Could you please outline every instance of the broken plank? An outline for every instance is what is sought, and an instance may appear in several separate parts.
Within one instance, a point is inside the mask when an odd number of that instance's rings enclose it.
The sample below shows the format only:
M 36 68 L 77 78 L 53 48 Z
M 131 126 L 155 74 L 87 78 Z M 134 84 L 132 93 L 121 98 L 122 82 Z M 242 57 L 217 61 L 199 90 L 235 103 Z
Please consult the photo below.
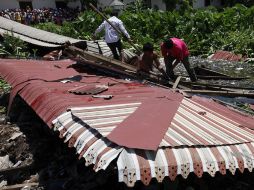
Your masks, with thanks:
M 172 88 L 175 89 L 176 89 L 182 77 L 180 76 L 178 76 Z
M 110 71 L 114 71 L 118 73 L 124 74 L 126 76 L 131 76 L 131 78 L 141 80 L 145 79 L 146 80 L 161 84 L 162 85 L 169 86 L 173 86 L 173 82 L 163 79 L 163 77 L 159 75 L 151 73 L 143 73 L 140 75 L 136 74 L 136 67 L 112 58 L 106 57 L 102 55 L 93 53 L 79 49 L 79 48 L 71 46 L 70 46 L 65 50 L 67 51 L 71 54 L 75 55 L 81 59 L 86 63 L 98 68 L 103 68 Z M 177 85 L 182 89 L 186 89 L 186 87 Z M 127 69 L 130 72 L 126 72 Z
M 185 85 L 191 86 L 194 85 L 209 87 L 214 87 L 223 88 L 234 89 L 249 90 L 254 90 L 254 88 L 248 87 L 241 87 L 229 85 L 224 85 L 214 84 L 210 84 L 198 82 L 192 82 L 180 81 L 180 84 Z
M 25 171 L 30 170 L 35 166 L 31 165 L 25 165 L 27 166 L 14 167 L 1 170 L 0 171 L 0 175 L 5 175 L 3 176 L 12 175 L 15 173 L 19 171 Z
M 232 77 L 223 73 L 218 72 L 204 67 L 200 67 L 198 66 L 194 68 L 194 70 L 196 74 L 196 75 L 203 76 L 217 76 Z
M 88 56 L 86 57 L 89 58 L 93 60 L 101 61 L 106 62 L 109 64 L 114 64 L 115 66 L 119 66 L 126 69 L 131 70 L 136 70 L 136 68 L 132 66 L 125 63 L 123 63 L 120 61 L 110 58 L 104 56 L 99 54 L 95 54 L 87 51 L 84 51 L 80 49 L 73 46 L 68 47 L 69 50 L 75 51 L 75 52 L 80 54 L 84 56 Z
M 243 92 L 235 91 L 221 91 L 205 90 L 183 90 L 183 92 L 195 94 L 200 94 L 211 95 L 220 96 L 237 97 L 245 97 L 254 98 L 254 93 L 252 93 L 241 91 Z
M 247 77 L 237 77 L 223 76 L 207 76 L 197 75 L 198 80 L 199 79 L 208 80 L 214 79 L 212 80 L 241 80 L 250 79 Z
M 99 63 L 101 64 L 95 62 L 95 61 L 88 60 L 84 58 L 81 56 L 79 56 L 79 59 L 83 62 L 79 62 L 79 64 L 81 64 L 90 65 L 95 67 L 105 69 L 103 70 L 108 70 L 113 71 L 117 73 L 122 74 L 129 77 L 134 78 L 135 76 L 130 73 L 126 72 L 123 71 L 116 68 L 109 67 L 109 66 L 102 63 Z
M 6 186 L 0 189 L 5 190 L 19 190 L 27 186 L 30 187 L 38 186 L 40 184 L 38 183 L 28 183 L 24 184 L 18 184 L 14 185 Z

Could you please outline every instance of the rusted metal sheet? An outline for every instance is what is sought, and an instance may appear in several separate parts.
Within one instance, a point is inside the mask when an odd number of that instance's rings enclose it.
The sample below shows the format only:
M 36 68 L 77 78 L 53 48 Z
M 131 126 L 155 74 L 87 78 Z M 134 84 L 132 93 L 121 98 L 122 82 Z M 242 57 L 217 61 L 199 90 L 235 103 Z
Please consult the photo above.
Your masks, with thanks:
M 107 138 L 119 145 L 125 146 L 127 147 L 151 150 L 156 150 L 158 146 L 155 148 L 152 146 L 154 142 L 159 143 L 161 147 L 173 146 L 172 147 L 185 145 L 192 146 L 204 145 L 208 146 L 230 144 L 236 144 L 250 142 L 254 141 L 253 131 L 243 127 L 252 124 L 245 121 L 238 123 L 232 120 L 224 114 L 219 113 L 205 107 L 197 102 L 184 98 L 181 103 L 180 107 L 174 112 L 172 121 L 167 123 L 166 131 L 162 130 L 165 136 L 156 141 L 156 137 L 161 131 L 159 124 L 163 125 L 159 120 L 166 116 L 161 111 L 162 118 L 154 113 L 158 110 L 147 110 L 158 117 L 154 118 L 152 117 L 146 117 L 144 110 L 140 109 L 141 105 L 133 108 L 128 107 L 133 104 L 117 105 L 109 105 L 92 107 L 76 108 L 71 109 L 73 115 L 77 117 L 89 126 L 98 130 L 101 128 L 106 129 L 107 127 Z M 153 136 L 148 143 L 146 139 L 153 134 Z M 154 124 L 152 120 L 156 120 L 158 125 Z M 145 121 L 145 127 L 141 125 Z M 156 126 L 154 132 L 152 126 Z M 140 115 L 137 117 L 138 112 L 144 116 Z M 129 122 L 130 119 L 136 122 Z M 134 105 L 139 103 L 133 103 Z
M 160 96 L 154 98 L 151 96 L 141 104 L 136 111 L 127 118 L 122 122 L 109 134 L 107 138 L 116 144 L 131 148 L 134 148 L 150 150 L 157 150 L 163 137 L 167 131 L 173 118 L 179 107 L 181 101 L 177 101 L 173 98 L 174 96 L 170 96 L 170 91 L 167 99 L 166 94 L 164 99 L 162 94 L 161 98 Z M 182 99 L 182 96 L 176 98 Z M 149 142 L 146 141 L 149 139 Z
M 63 46 L 66 42 L 70 42 L 71 44 L 75 44 L 84 42 L 83 40 L 79 40 L 64 36 L 45 31 L 38 29 L 22 24 L 19 23 L 3 17 L 0 17 L 0 33 L 2 34 L 8 32 L 9 34 L 12 33 L 16 37 L 20 37 L 22 41 L 23 40 L 36 45 L 48 47 L 54 47 Z
M 190 173 L 195 173 L 199 178 L 206 172 L 213 176 L 218 172 L 225 174 L 228 169 L 233 175 L 237 169 L 242 172 L 246 167 L 249 171 L 253 171 L 254 139 L 254 121 L 252 117 L 245 116 L 231 110 L 226 107 L 208 99 L 199 97 L 185 98 L 181 94 L 165 89 L 141 84 L 137 82 L 101 76 L 93 75 L 85 69 L 80 73 L 72 67 L 73 62 L 69 60 L 48 62 L 44 61 L 0 60 L 0 76 L 12 85 L 11 100 L 18 94 L 22 97 L 50 128 L 54 128 L 69 146 L 75 148 L 80 158 L 86 159 L 86 165 L 94 164 L 94 170 L 98 171 L 106 168 L 113 160 L 117 160 L 119 180 L 124 182 L 129 186 L 134 186 L 136 180 L 148 185 L 152 178 L 156 178 L 160 183 L 167 175 L 172 181 L 179 175 L 186 179 Z M 107 91 L 100 92 L 100 95 L 112 95 L 112 99 L 94 98 L 92 94 L 76 95 L 68 91 L 81 88 L 88 89 L 94 88 L 96 85 L 107 86 Z
M 100 106 L 92 106 L 76 108 L 71 109 L 72 114 L 80 119 L 89 126 L 96 129 L 101 127 L 108 128 L 107 134 L 107 138 L 116 144 L 131 148 L 135 148 L 151 150 L 156 150 L 159 146 L 183 146 L 204 145 L 208 146 L 217 145 L 245 143 L 254 141 L 254 132 L 246 127 L 248 126 L 253 128 L 252 118 L 246 118 L 224 107 L 213 102 L 208 102 L 204 99 L 197 97 L 192 99 L 177 97 L 169 91 L 167 99 L 162 97 L 156 101 L 151 97 L 146 101 L 142 101 L 130 104 L 108 104 Z M 134 109 L 130 109 L 131 104 L 135 105 Z M 154 136 L 147 142 L 150 136 Z
M 225 51 L 223 51 L 219 50 L 221 51 L 216 51 L 214 55 L 210 58 L 216 60 L 216 59 L 218 60 L 222 59 L 220 60 L 236 61 L 241 61 L 245 59 L 242 55 L 238 54 L 237 55 L 231 52 Z
M 244 143 L 246 144 L 211 147 L 200 147 L 178 148 L 159 148 L 157 152 L 149 151 L 143 151 L 131 149 L 126 149 L 121 152 L 117 162 L 119 175 L 119 181 L 124 182 L 129 186 L 134 186 L 136 181 L 142 181 L 145 185 L 149 184 L 152 178 L 156 178 L 160 183 L 166 177 L 170 177 L 170 180 L 174 181 L 177 175 L 181 175 L 183 178 L 187 178 L 190 173 L 195 173 L 198 177 L 202 177 L 203 173 L 207 173 L 211 176 L 214 177 L 217 172 L 221 173 L 222 175 L 226 175 L 227 169 L 233 176 L 238 169 L 242 174 L 245 168 L 246 169 L 251 172 L 253 171 L 253 153 L 254 143 Z
M 11 31 L 3 30 L 5 29 L 0 28 L 0 35 L 2 35 L 6 34 L 12 36 L 16 38 L 18 38 L 23 41 L 33 44 L 44 47 L 55 48 L 60 46 L 58 45 L 49 43 L 34 39 L 21 34 L 16 33 Z

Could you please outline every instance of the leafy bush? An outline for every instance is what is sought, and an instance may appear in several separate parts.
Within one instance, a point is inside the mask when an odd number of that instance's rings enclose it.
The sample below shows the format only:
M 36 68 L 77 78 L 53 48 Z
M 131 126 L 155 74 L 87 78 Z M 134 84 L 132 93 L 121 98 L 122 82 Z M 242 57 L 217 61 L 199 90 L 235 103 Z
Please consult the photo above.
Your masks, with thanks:
M 216 50 L 221 49 L 227 50 L 246 55 L 249 57 L 254 57 L 254 7 L 248 8 L 239 4 L 231 8 L 226 8 L 222 10 L 218 10 L 212 7 L 203 9 L 194 10 L 190 8 L 178 11 L 176 10 L 169 12 L 165 12 L 148 9 L 141 9 L 138 6 L 138 11 L 129 9 L 123 12 L 123 13 L 120 17 L 135 42 L 141 46 L 144 43 L 148 41 L 154 43 L 158 51 L 161 42 L 165 37 L 172 36 L 184 39 L 188 45 L 192 55 L 208 54 L 212 53 Z M 102 21 L 101 17 L 95 13 L 90 11 L 85 11 L 75 22 L 69 23 L 64 23 L 63 26 L 59 26 L 49 23 L 40 25 L 37 27 L 50 31 L 76 38 L 86 39 L 90 39 L 92 34 Z
M 0 77 L 0 92 L 2 92 L 6 93 L 10 92 L 11 86 L 6 82 L 2 79 Z
M 4 40 L 1 42 L 0 43 L 0 54 L 10 55 L 20 57 L 27 57 L 29 56 L 28 49 L 26 43 L 25 43 L 21 40 L 19 38 L 15 38 L 13 35 L 13 33 L 5 33 L 3 37 Z

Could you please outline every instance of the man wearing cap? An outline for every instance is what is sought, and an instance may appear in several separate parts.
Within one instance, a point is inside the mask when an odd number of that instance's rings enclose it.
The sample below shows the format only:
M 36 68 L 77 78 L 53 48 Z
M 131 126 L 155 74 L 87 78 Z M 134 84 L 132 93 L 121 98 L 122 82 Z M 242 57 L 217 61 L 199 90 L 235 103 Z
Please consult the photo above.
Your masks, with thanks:
M 169 77 L 174 80 L 176 79 L 176 77 L 173 70 L 179 63 L 180 62 L 182 62 L 185 68 L 189 75 L 192 82 L 198 81 L 194 71 L 190 66 L 189 57 L 189 52 L 187 46 L 183 40 L 176 38 L 169 38 L 165 40 L 164 41 L 161 45 L 161 51 L 163 58 L 164 56 L 164 61 L 166 68 L 166 72 Z M 173 63 L 174 61 L 174 65 Z

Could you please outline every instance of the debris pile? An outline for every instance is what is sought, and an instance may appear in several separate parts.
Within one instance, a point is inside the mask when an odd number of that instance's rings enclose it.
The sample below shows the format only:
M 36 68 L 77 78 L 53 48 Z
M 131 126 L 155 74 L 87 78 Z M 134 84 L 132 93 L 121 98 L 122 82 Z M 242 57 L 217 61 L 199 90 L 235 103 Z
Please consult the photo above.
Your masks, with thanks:
M 204 68 L 196 68 L 197 78 L 210 81 L 206 83 L 198 82 L 193 83 L 185 79 L 181 81 L 181 75 L 177 78 L 176 82 L 168 81 L 163 74 L 149 73 L 138 75 L 134 66 L 112 59 L 108 54 L 110 50 L 100 42 L 79 41 L 63 37 L 55 40 L 56 34 L 49 34 L 50 41 L 43 42 L 44 36 L 42 31 L 35 42 L 47 47 L 66 47 L 63 53 L 77 61 L 64 60 L 54 61 L 0 60 L 1 76 L 13 87 L 10 94 L 8 119 L 5 114 L 7 101 L 0 101 L 3 107 L 0 116 L 0 186 L 7 189 L 127 189 L 131 186 L 135 189 L 153 189 L 192 190 L 206 189 L 249 190 L 253 185 L 253 174 L 254 132 L 253 117 L 235 111 L 230 103 L 214 98 L 207 98 L 191 95 L 196 94 L 237 96 L 254 98 L 253 87 L 247 88 L 221 85 L 213 82 L 222 80 L 237 81 L 250 78 L 229 75 L 217 72 Z M 47 60 L 58 60 L 62 56 L 60 50 L 43 57 Z M 79 42 L 87 46 L 85 50 L 77 46 Z M 248 104 L 248 109 L 241 108 L 249 113 L 253 113 Z M 234 71 L 242 72 L 243 68 L 238 66 Z M 74 43 L 66 43 L 66 38 Z M 244 99 L 243 104 L 250 99 Z M 168 88 L 173 86 L 173 90 Z
M 111 172 L 104 173 L 106 172 L 95 173 L 90 167 L 85 167 L 84 160 L 79 160 L 71 148 L 70 150 L 57 136 L 59 134 L 52 134 L 48 128 L 22 100 L 17 100 L 18 107 L 22 107 L 18 115 L 12 115 L 16 121 L 15 123 L 5 122 L 0 124 L 0 189 L 10 189 L 14 188 L 19 189 L 47 189 L 51 190 L 60 189 L 105 189 L 105 186 L 118 188 L 119 184 L 117 182 L 117 173 Z M 1 112 L 0 117 L 6 118 L 5 112 Z

